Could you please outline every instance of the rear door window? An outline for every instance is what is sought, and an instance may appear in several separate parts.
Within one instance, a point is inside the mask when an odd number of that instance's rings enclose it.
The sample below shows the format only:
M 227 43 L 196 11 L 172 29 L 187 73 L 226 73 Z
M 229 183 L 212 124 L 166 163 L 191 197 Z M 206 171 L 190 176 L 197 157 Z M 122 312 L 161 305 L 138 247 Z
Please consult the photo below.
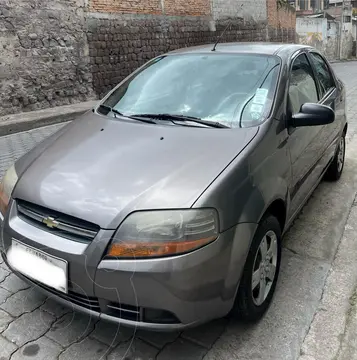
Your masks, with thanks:
M 316 70 L 318 80 L 321 85 L 322 91 L 322 97 L 332 89 L 336 87 L 335 82 L 328 66 L 324 59 L 318 54 L 313 52 L 310 53 L 311 57 L 311 60 Z

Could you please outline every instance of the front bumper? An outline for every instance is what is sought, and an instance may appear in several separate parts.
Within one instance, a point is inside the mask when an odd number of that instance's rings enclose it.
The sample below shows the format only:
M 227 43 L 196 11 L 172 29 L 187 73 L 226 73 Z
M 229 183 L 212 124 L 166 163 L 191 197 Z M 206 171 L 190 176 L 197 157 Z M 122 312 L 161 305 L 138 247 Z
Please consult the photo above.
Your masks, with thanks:
M 11 245 L 12 238 L 69 262 L 68 294 L 61 293 L 15 272 L 20 277 L 60 302 L 77 310 L 105 320 L 133 327 L 161 331 L 179 330 L 197 325 L 224 316 L 231 310 L 252 237 L 256 228 L 256 224 L 242 224 L 225 232 L 213 243 L 191 253 L 175 257 L 139 260 L 103 260 L 102 258 L 113 232 L 101 230 L 91 244 L 82 244 L 54 235 L 27 223 L 17 216 L 16 207 L 13 202 L 8 216 L 3 223 L 3 242 L 2 255 L 7 263 L 6 252 Z

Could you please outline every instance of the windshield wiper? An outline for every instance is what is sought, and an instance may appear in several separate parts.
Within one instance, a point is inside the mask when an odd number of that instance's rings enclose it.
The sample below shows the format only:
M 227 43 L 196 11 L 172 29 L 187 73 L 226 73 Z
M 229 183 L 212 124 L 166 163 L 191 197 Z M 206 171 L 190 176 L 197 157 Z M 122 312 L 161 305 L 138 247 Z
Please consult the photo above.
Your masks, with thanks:
M 207 121 L 199 118 L 197 117 L 189 116 L 177 114 L 169 114 L 163 113 L 161 114 L 139 114 L 131 115 L 131 117 L 136 118 L 147 118 L 163 120 L 176 121 L 184 121 L 196 123 L 208 126 L 208 127 L 221 128 L 227 128 L 229 127 L 218 122 Z
M 117 115 L 134 120 L 137 120 L 143 122 L 152 124 L 156 124 L 156 122 L 148 119 L 142 118 L 135 116 L 130 116 L 126 115 L 111 107 L 107 105 L 102 104 L 98 107 L 100 108 L 106 111 L 107 111 L 105 115 L 108 115 L 109 112 L 113 112 L 116 115 Z M 117 116 L 115 116 L 116 117 L 117 119 Z

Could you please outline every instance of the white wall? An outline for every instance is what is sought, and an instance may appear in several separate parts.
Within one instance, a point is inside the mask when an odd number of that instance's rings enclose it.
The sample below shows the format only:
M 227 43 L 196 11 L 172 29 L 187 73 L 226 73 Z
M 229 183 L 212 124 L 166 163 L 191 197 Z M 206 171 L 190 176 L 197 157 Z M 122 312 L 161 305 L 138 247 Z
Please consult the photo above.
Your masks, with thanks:
M 267 21 L 267 5 L 266 0 L 212 0 L 212 11 L 214 19 L 216 20 L 234 17 L 240 17 L 246 19 L 250 19 L 256 21 Z
M 313 39 L 322 41 L 327 38 L 327 18 L 316 18 L 298 17 L 296 20 L 296 31 L 300 38 L 306 38 L 306 40 Z
M 330 59 L 339 59 L 341 54 L 341 59 L 346 59 L 351 57 L 352 53 L 353 40 L 352 35 L 352 23 L 343 23 L 342 39 L 340 42 L 340 28 L 339 30 L 340 23 L 338 22 L 329 21 L 325 18 L 314 18 L 302 17 L 296 19 L 296 31 L 298 35 L 298 39 L 299 43 L 309 45 L 315 47 L 325 54 Z M 341 42 L 341 52 L 339 49 Z

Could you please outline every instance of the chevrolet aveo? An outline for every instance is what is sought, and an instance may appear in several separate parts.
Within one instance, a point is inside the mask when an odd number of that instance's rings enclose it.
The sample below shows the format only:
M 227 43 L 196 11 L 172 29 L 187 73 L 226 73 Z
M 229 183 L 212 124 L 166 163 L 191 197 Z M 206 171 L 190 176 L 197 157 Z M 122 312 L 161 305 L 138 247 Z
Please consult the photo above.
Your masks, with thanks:
M 6 263 L 18 276 L 47 294 L 77 310 L 117 323 L 154 330 L 175 330 L 193 326 L 230 314 L 246 321 L 257 321 L 263 316 L 272 299 L 279 273 L 282 236 L 321 179 L 339 180 L 343 169 L 347 126 L 344 87 L 324 57 L 314 48 L 299 45 L 231 43 L 182 49 L 157 57 L 140 68 L 124 80 L 93 109 L 45 140 L 15 163 L 5 174 L 0 187 L 1 253 Z

